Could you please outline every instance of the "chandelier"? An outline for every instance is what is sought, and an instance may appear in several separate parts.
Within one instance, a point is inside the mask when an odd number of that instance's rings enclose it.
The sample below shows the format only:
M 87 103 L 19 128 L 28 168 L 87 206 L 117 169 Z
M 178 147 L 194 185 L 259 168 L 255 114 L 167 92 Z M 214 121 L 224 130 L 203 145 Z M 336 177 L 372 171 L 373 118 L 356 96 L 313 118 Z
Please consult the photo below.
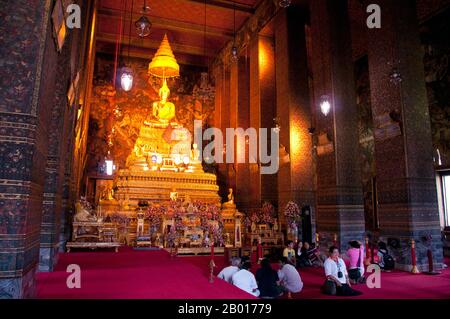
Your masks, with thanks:
M 143 12 L 143 16 L 140 17 L 135 23 L 136 30 L 138 35 L 143 38 L 144 37 L 148 36 L 150 34 L 150 30 L 152 26 L 152 24 L 145 14 L 146 14 L 148 8 L 146 5 L 146 1 L 144 0 L 144 4 L 142 14 Z

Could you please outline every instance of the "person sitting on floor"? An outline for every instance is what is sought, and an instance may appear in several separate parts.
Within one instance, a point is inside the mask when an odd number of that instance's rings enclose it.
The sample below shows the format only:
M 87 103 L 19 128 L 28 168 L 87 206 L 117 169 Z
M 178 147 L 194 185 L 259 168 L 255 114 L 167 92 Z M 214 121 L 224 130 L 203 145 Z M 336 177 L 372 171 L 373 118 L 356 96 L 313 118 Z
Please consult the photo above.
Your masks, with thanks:
M 277 273 L 271 266 L 270 261 L 266 258 L 261 259 L 261 268 L 257 270 L 256 275 L 256 279 L 260 293 L 260 297 L 271 298 L 275 298 L 282 295 L 282 291 L 279 285 L 279 278 Z
M 345 263 L 343 259 L 339 255 L 339 250 L 336 246 L 331 246 L 329 250 L 329 258 L 324 262 L 324 266 L 325 274 L 327 281 L 327 286 L 332 285 L 336 288 L 331 291 L 324 291 L 325 293 L 330 294 L 335 294 L 339 296 L 356 296 L 362 293 L 351 288 L 347 271 Z
M 385 242 L 380 241 L 378 244 L 378 254 L 377 252 L 378 260 L 378 264 L 383 271 L 385 271 L 390 272 L 395 266 L 395 262 L 393 258 L 388 252 L 387 246 Z
M 291 293 L 297 293 L 301 291 L 303 287 L 303 283 L 299 273 L 295 267 L 289 263 L 287 257 L 282 257 L 279 262 L 280 264 L 280 268 L 278 272 L 278 276 L 282 287 L 284 291 L 288 292 L 288 298 L 291 298 Z
M 349 258 L 349 271 L 348 269 L 350 283 L 353 284 L 360 283 L 364 283 L 365 279 L 363 275 L 364 275 L 364 249 L 362 244 L 358 241 L 349 241 L 350 248 L 346 251 Z
M 312 266 L 312 265 L 308 257 L 305 247 L 306 242 L 300 245 L 300 243 L 297 252 L 298 257 L 297 258 L 297 267 L 301 268 L 305 267 L 309 267 Z
M 283 253 L 283 257 L 286 257 L 289 263 L 292 265 L 296 266 L 296 260 L 294 246 L 294 242 L 290 240 L 288 241 L 287 242 L 287 246 L 284 248 Z
M 231 260 L 231 265 L 221 270 L 217 277 L 226 281 L 229 283 L 231 283 L 232 277 L 238 270 L 239 272 L 239 267 L 241 264 L 241 259 L 238 257 L 233 257 Z
M 305 242 L 301 250 L 301 260 L 299 264 L 302 267 L 310 267 L 308 266 L 322 267 L 323 263 L 320 257 L 320 253 L 318 249 L 316 247 L 312 247 L 308 242 Z
M 248 262 L 248 261 L 243 263 L 240 270 L 235 273 L 232 277 L 232 284 L 241 289 L 257 297 L 260 295 L 260 291 L 258 290 L 258 286 L 254 274 L 249 271 L 251 268 L 251 262 Z

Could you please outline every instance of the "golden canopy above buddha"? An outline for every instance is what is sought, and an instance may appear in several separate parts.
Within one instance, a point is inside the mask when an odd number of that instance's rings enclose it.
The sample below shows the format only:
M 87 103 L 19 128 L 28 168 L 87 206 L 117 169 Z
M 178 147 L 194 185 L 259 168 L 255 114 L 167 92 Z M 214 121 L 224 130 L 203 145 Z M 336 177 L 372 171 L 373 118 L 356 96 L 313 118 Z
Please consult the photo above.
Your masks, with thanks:
M 164 78 L 178 77 L 180 68 L 172 51 L 170 44 L 168 40 L 167 34 L 165 34 L 163 39 L 155 55 L 149 65 L 148 71 L 150 75 L 161 78 L 166 79 Z

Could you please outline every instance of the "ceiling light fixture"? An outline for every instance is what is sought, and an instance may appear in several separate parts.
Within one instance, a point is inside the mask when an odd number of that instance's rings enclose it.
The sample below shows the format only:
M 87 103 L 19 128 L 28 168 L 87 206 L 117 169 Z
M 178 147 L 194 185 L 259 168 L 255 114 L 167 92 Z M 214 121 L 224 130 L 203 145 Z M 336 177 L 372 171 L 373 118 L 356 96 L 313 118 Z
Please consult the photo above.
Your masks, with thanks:
M 200 86 L 196 84 L 193 89 L 193 96 L 195 99 L 202 100 L 204 104 L 206 101 L 213 100 L 215 96 L 215 88 L 209 82 L 209 76 L 208 72 L 201 72 Z M 206 8 L 206 0 L 204 2 L 204 24 L 203 51 L 203 55 L 207 61 L 206 50 L 206 19 L 207 15 Z M 208 62 L 205 64 L 208 65 Z
M 238 49 L 236 46 L 236 4 L 233 0 L 233 6 L 234 24 L 234 28 L 233 26 L 234 33 L 233 46 L 231 49 L 231 58 L 232 62 L 237 62 L 238 58 Z
M 326 95 L 322 95 L 320 99 L 320 108 L 323 115 L 327 116 L 329 113 L 331 109 L 331 105 L 329 97 Z
M 279 6 L 283 8 L 286 8 L 290 6 L 291 5 L 291 1 L 289 0 L 280 0 L 279 2 Z
M 123 90 L 127 92 L 131 90 L 133 83 L 133 74 L 132 70 L 129 66 L 125 66 L 122 73 L 121 80 L 121 85 Z M 130 55 L 131 37 L 131 33 L 132 17 L 134 6 L 134 0 L 132 0 L 131 3 L 130 20 L 130 24 L 128 37 L 129 37 L 128 51 L 128 55 L 127 64 L 130 65 Z
M 135 23 L 136 30 L 139 36 L 143 38 L 144 37 L 148 36 L 150 34 L 150 30 L 152 26 L 152 24 L 148 18 L 146 17 L 146 13 L 149 8 L 146 5 L 146 1 L 144 0 L 144 4 L 142 12 L 143 14 Z

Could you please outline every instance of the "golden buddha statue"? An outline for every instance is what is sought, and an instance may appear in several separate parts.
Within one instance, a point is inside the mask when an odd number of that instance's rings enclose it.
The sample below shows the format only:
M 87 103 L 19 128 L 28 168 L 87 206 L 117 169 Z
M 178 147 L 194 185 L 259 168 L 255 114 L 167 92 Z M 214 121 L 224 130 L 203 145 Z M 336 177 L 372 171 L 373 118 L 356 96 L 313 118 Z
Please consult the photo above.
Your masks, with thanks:
M 152 116 L 161 123 L 168 123 L 175 118 L 175 105 L 167 100 L 170 94 L 170 90 L 167 85 L 166 79 L 164 79 L 162 87 L 159 89 L 159 93 L 160 101 L 156 101 L 152 103 Z M 154 120 L 146 121 L 145 124 L 150 124 L 147 122 L 157 122 Z
M 223 207 L 226 208 L 235 208 L 236 206 L 234 202 L 233 188 L 229 188 L 228 201 L 224 203 L 223 202 Z

